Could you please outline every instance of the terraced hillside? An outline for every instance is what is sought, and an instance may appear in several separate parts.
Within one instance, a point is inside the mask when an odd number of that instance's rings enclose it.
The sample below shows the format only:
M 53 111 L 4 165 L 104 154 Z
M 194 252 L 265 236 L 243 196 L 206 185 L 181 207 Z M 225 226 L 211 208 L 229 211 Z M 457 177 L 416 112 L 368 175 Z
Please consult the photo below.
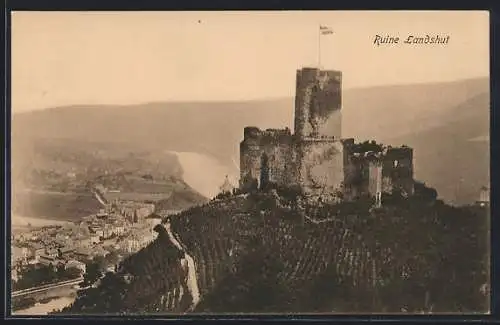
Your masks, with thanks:
M 384 208 L 376 210 L 370 209 L 370 202 L 360 201 L 355 204 L 340 207 L 334 216 L 329 208 L 306 209 L 307 213 L 274 193 L 254 193 L 213 201 L 203 206 L 193 208 L 176 216 L 169 222 L 172 232 L 195 262 L 196 281 L 202 298 L 195 306 L 187 284 L 187 269 L 183 265 L 184 253 L 175 247 L 163 227 L 158 225 L 159 238 L 149 246 L 126 260 L 118 273 L 105 275 L 98 287 L 82 291 L 73 306 L 62 311 L 68 313 L 173 313 L 192 312 L 199 313 L 268 312 L 401 312 L 483 312 L 488 310 L 488 294 L 481 291 L 489 281 L 488 226 L 486 210 L 474 207 L 455 208 L 431 198 L 420 196 L 406 200 L 395 197 L 386 197 Z

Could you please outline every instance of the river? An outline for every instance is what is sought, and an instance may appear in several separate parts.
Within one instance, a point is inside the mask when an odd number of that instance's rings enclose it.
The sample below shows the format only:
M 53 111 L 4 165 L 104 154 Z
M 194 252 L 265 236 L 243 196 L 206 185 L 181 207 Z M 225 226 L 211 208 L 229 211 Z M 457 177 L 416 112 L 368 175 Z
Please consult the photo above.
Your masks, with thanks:
M 59 310 L 71 304 L 75 299 L 75 297 L 71 297 L 60 297 L 52 300 L 46 303 L 38 303 L 31 307 L 13 312 L 11 313 L 14 315 L 37 315 L 35 316 L 42 315 L 46 315 L 51 312 L 55 309 Z
M 12 227 L 16 227 L 20 228 L 22 227 L 26 227 L 30 225 L 33 227 L 38 227 L 58 225 L 62 225 L 71 224 L 71 221 L 65 221 L 49 219 L 42 217 L 38 218 L 34 217 L 28 217 L 22 216 L 15 214 L 11 214 L 11 223 Z
M 219 188 L 223 183 L 226 176 L 228 176 L 231 183 L 236 184 L 238 183 L 239 173 L 239 167 L 233 159 L 232 164 L 226 165 L 210 155 L 202 154 L 195 152 L 185 152 L 167 151 L 176 155 L 183 171 L 183 180 L 191 187 L 207 198 L 212 198 L 218 194 L 220 190 Z M 208 173 L 203 171 L 207 170 L 211 171 Z

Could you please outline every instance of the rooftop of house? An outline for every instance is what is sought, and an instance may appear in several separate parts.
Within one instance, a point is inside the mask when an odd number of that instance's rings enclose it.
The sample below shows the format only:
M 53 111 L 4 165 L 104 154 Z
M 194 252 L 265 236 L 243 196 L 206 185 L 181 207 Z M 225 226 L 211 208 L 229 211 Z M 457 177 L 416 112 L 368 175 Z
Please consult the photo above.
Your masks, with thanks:
M 40 243 L 31 243 L 30 247 L 31 245 L 31 249 L 32 248 L 36 250 L 40 249 L 44 249 L 46 247 Z
M 99 255 L 105 256 L 106 255 L 110 253 L 110 252 L 105 249 L 101 247 L 96 247 L 93 251 L 94 254 Z
M 53 257 L 46 255 L 41 255 L 40 258 L 41 260 L 45 260 L 55 262 L 64 262 L 56 257 Z
M 145 219 L 162 219 L 162 218 L 159 214 L 153 213 L 145 217 Z
M 75 254 L 85 256 L 90 256 L 92 255 L 92 251 L 90 249 L 84 248 L 80 248 L 75 251 Z
M 66 247 L 62 247 L 61 250 L 62 254 L 63 253 L 71 252 L 75 250 L 73 247 L 67 246 Z

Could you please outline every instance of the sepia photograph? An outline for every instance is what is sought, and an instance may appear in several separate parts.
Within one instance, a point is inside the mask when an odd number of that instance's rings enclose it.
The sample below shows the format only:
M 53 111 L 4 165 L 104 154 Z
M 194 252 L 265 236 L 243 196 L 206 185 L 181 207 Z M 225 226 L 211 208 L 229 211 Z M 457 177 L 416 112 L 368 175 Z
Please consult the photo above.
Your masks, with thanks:
M 10 256 L 7 275 L 11 284 L 10 312 L 13 317 L 116 315 L 122 316 L 215 315 L 419 315 L 423 314 L 490 315 L 490 43 L 489 11 L 11 11 L 11 171 Z

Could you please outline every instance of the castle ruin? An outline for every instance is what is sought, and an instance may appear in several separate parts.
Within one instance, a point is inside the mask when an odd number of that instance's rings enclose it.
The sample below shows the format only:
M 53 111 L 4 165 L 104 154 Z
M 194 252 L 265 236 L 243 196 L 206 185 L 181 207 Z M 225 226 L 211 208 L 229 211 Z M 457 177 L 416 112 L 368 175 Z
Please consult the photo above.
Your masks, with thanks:
M 355 143 L 353 139 L 341 139 L 342 119 L 341 115 L 342 97 L 342 73 L 338 71 L 328 71 L 315 68 L 304 68 L 297 71 L 296 84 L 294 130 L 293 135 L 290 129 L 273 129 L 261 130 L 255 127 L 245 127 L 243 140 L 240 144 L 240 188 L 244 190 L 252 186 L 262 187 L 264 183 L 273 183 L 279 186 L 299 186 L 307 196 L 328 201 L 339 199 L 353 200 L 364 195 L 369 195 L 380 201 L 381 193 L 390 193 L 396 188 L 407 195 L 413 194 L 413 150 L 406 146 L 395 148 L 382 146 L 373 142 Z

